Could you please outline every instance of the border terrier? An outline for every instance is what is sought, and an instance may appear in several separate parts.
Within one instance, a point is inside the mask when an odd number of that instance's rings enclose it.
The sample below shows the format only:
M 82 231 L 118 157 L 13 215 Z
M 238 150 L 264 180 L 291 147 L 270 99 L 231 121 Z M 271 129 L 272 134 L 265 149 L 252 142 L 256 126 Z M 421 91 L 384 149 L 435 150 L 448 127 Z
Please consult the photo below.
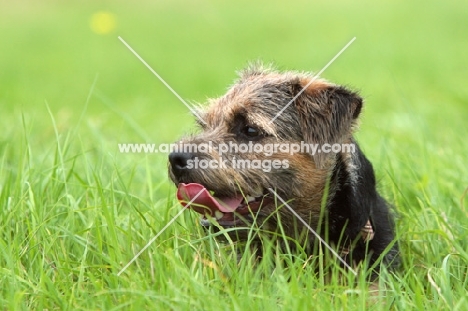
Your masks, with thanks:
M 368 266 L 379 266 L 380 261 L 390 267 L 398 264 L 398 247 L 394 241 L 394 227 L 390 205 L 377 193 L 375 176 L 372 165 L 362 152 L 352 136 L 364 102 L 357 93 L 322 79 L 316 79 L 312 74 L 295 72 L 280 72 L 272 68 L 256 64 L 241 72 L 238 79 L 221 98 L 210 99 L 207 107 L 199 110 L 201 132 L 182 139 L 178 144 L 199 146 L 208 143 L 214 147 L 209 150 L 176 150 L 169 154 L 169 176 L 178 188 L 177 196 L 182 205 L 192 209 L 201 214 L 201 225 L 205 227 L 236 228 L 228 233 L 233 241 L 246 241 L 253 226 L 257 227 L 262 232 L 279 232 L 311 253 L 319 242 L 291 212 L 278 202 L 275 196 L 267 189 L 272 189 L 294 209 L 299 216 L 325 239 L 335 245 L 341 257 L 352 265 L 366 260 Z M 221 153 L 221 144 L 230 146 L 259 147 L 299 144 L 320 146 L 318 152 L 276 152 L 266 155 L 260 152 L 240 152 L 240 148 Z M 354 152 L 345 151 L 324 153 L 321 147 L 328 145 L 346 144 L 354 146 Z M 212 164 L 216 161 L 221 161 L 218 166 L 201 165 L 202 161 Z M 239 167 L 239 160 L 253 165 Z M 254 167 L 255 161 L 263 163 Z

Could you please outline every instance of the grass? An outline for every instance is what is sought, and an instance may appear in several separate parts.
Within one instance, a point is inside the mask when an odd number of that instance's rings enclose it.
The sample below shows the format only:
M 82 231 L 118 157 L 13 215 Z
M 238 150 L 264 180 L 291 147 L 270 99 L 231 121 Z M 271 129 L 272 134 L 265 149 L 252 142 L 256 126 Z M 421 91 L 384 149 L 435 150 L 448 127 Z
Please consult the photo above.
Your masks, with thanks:
M 464 310 L 467 303 L 468 274 L 468 218 L 466 194 L 468 183 L 466 128 L 468 92 L 465 85 L 467 6 L 464 2 L 441 3 L 424 1 L 382 3 L 345 1 L 311 4 L 303 0 L 286 4 L 240 2 L 236 4 L 219 4 L 213 1 L 153 3 L 147 0 L 133 6 L 119 0 L 105 5 L 90 1 L 76 5 L 57 2 L 19 4 L 1 2 L 0 116 L 0 307 L 5 310 L 38 309 L 116 310 L 120 309 L 183 310 L 333 310 L 386 309 Z M 384 273 L 380 281 L 385 290 L 373 297 L 362 273 L 356 277 L 345 271 L 342 279 L 313 271 L 304 253 L 276 255 L 254 267 L 247 254 L 238 266 L 228 246 L 203 233 L 194 214 L 184 213 L 119 277 L 117 273 L 181 208 L 175 201 L 174 188 L 166 179 L 166 155 L 120 154 L 116 143 L 130 142 L 168 143 L 193 130 L 193 121 L 185 107 L 118 41 L 119 34 L 185 98 L 199 101 L 222 94 L 240 68 L 253 59 L 274 60 L 281 68 L 319 71 L 352 36 L 358 39 L 323 75 L 326 79 L 361 90 L 367 102 L 357 138 L 376 169 L 382 194 L 394 204 L 398 213 L 397 232 L 401 244 L 403 267 L 396 275 Z M 93 33 L 88 25 L 92 15 L 100 10 L 114 13 L 118 27 L 106 36 Z

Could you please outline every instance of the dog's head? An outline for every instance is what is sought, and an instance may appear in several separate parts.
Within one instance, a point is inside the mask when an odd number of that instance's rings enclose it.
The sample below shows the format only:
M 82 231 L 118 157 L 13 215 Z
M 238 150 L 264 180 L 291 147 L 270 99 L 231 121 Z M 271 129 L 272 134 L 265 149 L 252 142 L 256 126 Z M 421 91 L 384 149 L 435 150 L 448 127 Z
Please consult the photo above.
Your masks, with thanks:
M 208 226 L 215 220 L 223 227 L 250 225 L 254 222 L 261 226 L 264 220 L 273 224 L 279 219 L 275 215 L 282 210 L 269 189 L 273 189 L 313 226 L 318 221 L 327 178 L 335 163 L 336 153 L 324 153 L 321 147 L 351 142 L 352 131 L 362 107 L 362 99 L 354 92 L 307 74 L 292 72 L 281 73 L 272 69 L 254 65 L 242 72 L 239 79 L 222 97 L 210 100 L 207 108 L 199 112 L 201 133 L 182 139 L 178 144 L 186 149 L 169 154 L 169 176 L 178 187 L 178 198 L 184 206 L 191 202 L 189 207 L 202 214 L 202 224 Z M 292 145 L 305 147 L 305 144 L 317 146 L 314 154 L 312 148 L 292 151 Z M 292 222 L 290 213 L 282 213 L 282 221 Z

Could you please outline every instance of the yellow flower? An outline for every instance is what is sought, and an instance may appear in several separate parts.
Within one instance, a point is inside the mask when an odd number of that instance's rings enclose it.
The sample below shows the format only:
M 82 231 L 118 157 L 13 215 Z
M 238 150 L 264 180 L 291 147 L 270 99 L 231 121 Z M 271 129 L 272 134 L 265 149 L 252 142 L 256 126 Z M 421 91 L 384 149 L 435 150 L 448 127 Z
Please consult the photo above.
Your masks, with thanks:
M 101 35 L 107 34 L 113 31 L 116 27 L 116 16 L 110 12 L 100 11 L 92 15 L 90 22 L 90 26 L 93 32 L 94 32 Z

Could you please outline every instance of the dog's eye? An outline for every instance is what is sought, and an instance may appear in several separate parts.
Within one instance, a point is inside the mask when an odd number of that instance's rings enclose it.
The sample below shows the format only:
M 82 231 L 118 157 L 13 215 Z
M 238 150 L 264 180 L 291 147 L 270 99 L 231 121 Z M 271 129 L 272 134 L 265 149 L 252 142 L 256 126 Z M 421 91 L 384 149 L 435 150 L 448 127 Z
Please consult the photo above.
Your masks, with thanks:
M 250 126 L 245 126 L 242 130 L 242 134 L 249 138 L 256 138 L 260 136 L 261 136 L 261 131 L 258 129 L 254 127 Z
M 245 134 L 250 137 L 255 137 L 259 135 L 260 134 L 259 130 L 253 127 L 247 126 L 245 129 Z

